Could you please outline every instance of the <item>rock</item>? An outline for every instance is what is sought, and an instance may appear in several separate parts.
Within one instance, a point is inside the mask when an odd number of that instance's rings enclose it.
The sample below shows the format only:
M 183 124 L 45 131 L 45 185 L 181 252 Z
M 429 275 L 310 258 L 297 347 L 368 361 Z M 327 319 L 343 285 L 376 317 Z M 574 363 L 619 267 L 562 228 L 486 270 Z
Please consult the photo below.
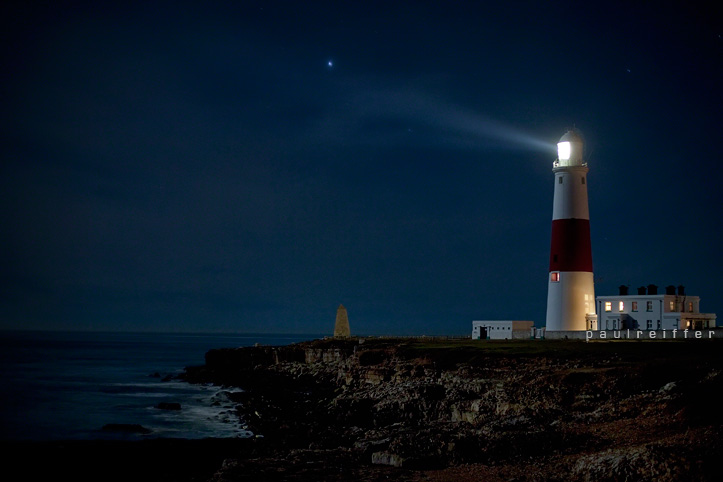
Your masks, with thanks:
M 661 387 L 659 391 L 662 393 L 669 393 L 674 391 L 677 387 L 677 383 L 675 382 L 670 382 Z
M 404 461 L 399 455 L 386 452 L 373 452 L 371 458 L 371 463 L 375 465 L 386 465 L 396 467 L 402 467 Z
M 690 455 L 686 449 L 678 450 L 672 450 L 662 445 L 647 445 L 610 449 L 602 452 L 584 456 L 579 459 L 573 469 L 573 473 L 586 482 L 594 482 L 628 480 L 633 480 L 641 482 L 670 482 L 682 480 L 703 480 L 696 464 L 690 464 Z
M 148 434 L 153 431 L 144 427 L 139 424 L 115 424 L 113 423 L 104 425 L 101 430 L 107 432 L 123 433 Z
M 160 402 L 154 407 L 156 408 L 164 410 L 181 410 L 181 404 L 176 402 Z
M 259 447 L 272 448 L 275 460 L 282 460 L 291 481 L 295 465 L 306 466 L 303 457 L 313 457 L 321 462 L 344 451 L 344 461 L 353 460 L 370 470 L 434 470 L 478 464 L 498 471 L 499 478 L 481 476 L 471 480 L 617 480 L 675 480 L 666 474 L 685 474 L 718 473 L 716 453 L 723 453 L 719 419 L 700 407 L 700 399 L 723 388 L 723 376 L 715 375 L 720 359 L 717 345 L 697 345 L 692 351 L 684 344 L 670 344 L 664 358 L 658 354 L 661 344 L 598 344 L 592 352 L 588 346 L 539 342 L 471 345 L 464 342 L 411 341 L 367 338 L 362 345 L 359 340 L 341 338 L 312 341 L 283 347 L 255 347 L 209 351 L 206 366 L 186 370 L 185 380 L 245 389 L 233 397 L 237 413 Z M 253 463 L 260 467 L 274 467 L 271 456 Z M 285 458 L 288 453 L 302 449 L 296 459 Z M 696 411 L 700 413 L 694 426 L 689 422 Z M 350 477 L 347 480 L 383 480 Z M 522 462 L 534 459 L 533 467 Z M 688 460 L 700 465 L 691 469 Z

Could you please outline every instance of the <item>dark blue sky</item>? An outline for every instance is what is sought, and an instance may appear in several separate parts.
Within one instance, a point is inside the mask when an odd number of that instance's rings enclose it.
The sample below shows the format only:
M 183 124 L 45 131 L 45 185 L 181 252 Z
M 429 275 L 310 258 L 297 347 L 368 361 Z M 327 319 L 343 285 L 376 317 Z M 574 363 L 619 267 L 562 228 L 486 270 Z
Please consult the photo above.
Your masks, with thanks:
M 0 176 L 0 328 L 331 333 L 338 303 L 346 305 L 353 333 L 468 333 L 473 319 L 528 319 L 544 324 L 552 206 L 554 145 L 568 127 L 577 126 L 586 138 L 593 254 L 597 295 L 617 293 L 617 285 L 684 284 L 689 294 L 702 296 L 701 310 L 722 314 L 721 127 L 723 71 L 722 13 L 697 2 L 465 2 L 244 2 L 144 2 L 139 5 L 82 2 L 3 8 L 2 157 Z

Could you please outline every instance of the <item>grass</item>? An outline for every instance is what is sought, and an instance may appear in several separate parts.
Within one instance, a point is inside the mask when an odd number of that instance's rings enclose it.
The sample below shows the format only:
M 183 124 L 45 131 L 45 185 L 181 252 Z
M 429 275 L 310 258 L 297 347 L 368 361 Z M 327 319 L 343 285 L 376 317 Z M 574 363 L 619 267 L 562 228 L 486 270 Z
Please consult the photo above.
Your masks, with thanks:
M 370 338 L 335 339 L 331 338 L 309 342 L 307 346 L 323 349 L 340 349 L 350 352 L 356 349 L 360 353 L 366 352 L 373 359 L 385 359 L 391 353 L 404 359 L 426 359 L 445 366 L 460 364 L 481 365 L 491 358 L 545 358 L 561 360 L 578 360 L 584 364 L 604 361 L 606 366 L 635 364 L 640 365 L 651 365 L 679 363 L 691 366 L 702 360 L 712 361 L 714 365 L 723 367 L 723 340 L 718 339 L 708 340 L 596 340 L 588 342 L 580 340 L 485 340 L 431 338 Z M 373 352 L 378 352 L 378 357 L 374 356 Z
M 409 358 L 425 357 L 442 358 L 447 361 L 472 362 L 481 358 L 496 357 L 544 357 L 562 359 L 612 359 L 622 362 L 648 362 L 656 359 L 665 360 L 677 359 L 682 361 L 687 360 L 711 359 L 723 362 L 723 340 L 675 341 L 597 341 L 588 343 L 578 340 L 457 340 L 399 340 L 398 347 L 399 351 Z

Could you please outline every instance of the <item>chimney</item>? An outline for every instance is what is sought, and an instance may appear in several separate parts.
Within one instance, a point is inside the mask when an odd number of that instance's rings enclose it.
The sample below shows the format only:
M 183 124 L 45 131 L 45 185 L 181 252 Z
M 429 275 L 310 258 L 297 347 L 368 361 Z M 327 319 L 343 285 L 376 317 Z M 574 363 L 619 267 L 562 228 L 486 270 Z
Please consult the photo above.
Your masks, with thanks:
M 659 288 L 655 285 L 651 284 L 647 286 L 648 291 L 648 295 L 657 295 L 657 288 Z
M 640 295 L 645 295 L 646 293 L 646 287 L 642 286 L 637 288 L 637 294 Z
M 665 291 L 666 289 L 666 295 L 674 295 L 676 294 L 676 290 L 675 286 L 671 285 L 667 286 L 666 285 Z
M 619 288 L 619 295 L 622 296 L 627 296 L 628 294 L 628 286 L 624 285 L 620 285 Z

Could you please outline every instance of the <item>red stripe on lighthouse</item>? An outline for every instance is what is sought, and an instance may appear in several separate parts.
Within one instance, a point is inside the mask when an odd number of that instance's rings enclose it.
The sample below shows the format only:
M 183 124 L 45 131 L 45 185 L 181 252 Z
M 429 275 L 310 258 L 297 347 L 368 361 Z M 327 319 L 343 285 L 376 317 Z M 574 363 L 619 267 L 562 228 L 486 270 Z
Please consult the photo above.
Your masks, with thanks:
M 585 219 L 560 219 L 552 221 L 552 233 L 550 261 L 550 271 L 574 271 L 593 272 L 590 235 L 590 221 Z

